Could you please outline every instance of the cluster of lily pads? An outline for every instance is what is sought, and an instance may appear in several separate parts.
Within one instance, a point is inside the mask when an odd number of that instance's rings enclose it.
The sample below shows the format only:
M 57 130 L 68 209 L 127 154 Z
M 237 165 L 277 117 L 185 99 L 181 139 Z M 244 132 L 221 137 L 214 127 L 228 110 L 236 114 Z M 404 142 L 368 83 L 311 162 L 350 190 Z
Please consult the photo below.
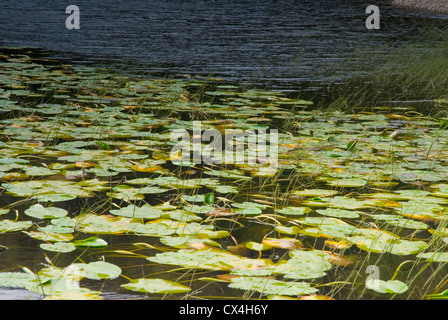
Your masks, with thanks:
M 448 230 L 447 133 L 444 123 L 406 109 L 356 113 L 341 112 L 321 113 L 312 109 L 312 102 L 286 96 L 282 92 L 254 89 L 244 90 L 217 80 L 136 78 L 109 71 L 68 65 L 35 56 L 30 50 L 8 50 L 0 55 L 0 152 L 1 205 L 0 234 L 13 233 L 40 241 L 38 250 L 62 254 L 108 248 L 115 237 L 132 234 L 142 240 L 131 244 L 136 250 L 116 249 L 109 251 L 127 258 L 145 259 L 151 265 L 173 266 L 173 270 L 204 270 L 208 275 L 187 282 L 210 283 L 269 298 L 303 297 L 332 298 L 324 287 L 349 286 L 355 291 L 357 284 L 346 279 L 338 284 L 338 271 L 354 265 L 366 255 L 387 255 L 402 256 L 418 265 L 422 261 L 429 263 L 448 262 L 448 254 L 442 250 L 448 242 Z M 110 262 L 106 259 L 58 266 L 50 261 L 44 269 L 35 270 L 36 266 L 24 266 L 22 271 L 0 270 L 0 286 L 24 288 L 50 298 L 101 298 L 101 292 L 79 286 L 81 278 L 96 281 L 128 280 L 116 285 L 125 290 L 153 294 L 196 295 L 197 284 L 187 285 L 162 276 L 128 277 L 120 266 Z M 192 130 L 195 119 L 212 129 L 279 129 L 277 166 L 273 169 L 261 163 L 209 165 L 175 164 L 170 159 L 170 132 L 177 128 Z M 404 294 L 412 284 L 409 277 L 364 282 L 360 287 L 382 294 Z M 264 234 L 251 230 L 260 225 Z M 149 249 L 150 255 L 137 252 Z

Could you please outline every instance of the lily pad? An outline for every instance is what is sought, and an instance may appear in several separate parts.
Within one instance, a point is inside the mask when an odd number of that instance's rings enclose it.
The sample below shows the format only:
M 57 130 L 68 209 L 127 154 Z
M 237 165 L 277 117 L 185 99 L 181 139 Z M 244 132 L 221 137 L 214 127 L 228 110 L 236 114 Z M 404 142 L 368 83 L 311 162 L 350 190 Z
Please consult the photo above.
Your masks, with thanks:
M 111 263 L 103 261 L 98 261 L 94 262 L 91 262 L 87 264 L 79 263 L 75 263 L 70 265 L 71 268 L 79 269 L 79 272 L 83 273 L 86 278 L 96 280 L 105 280 L 114 279 L 118 277 L 121 273 L 121 268 Z
M 53 244 L 47 243 L 40 244 L 40 247 L 45 250 L 49 251 L 65 253 L 67 252 L 71 252 L 75 250 L 76 250 L 76 246 L 73 245 L 73 244 L 65 242 L 57 242 Z
M 405 292 L 408 290 L 408 286 L 403 282 L 398 280 L 393 280 L 385 281 L 378 279 L 368 279 L 366 282 L 366 286 L 367 288 L 375 291 L 381 293 L 396 294 L 400 294 Z
M 65 209 L 53 207 L 48 207 L 46 208 L 39 204 L 36 204 L 25 210 L 25 214 L 32 217 L 40 219 L 52 219 L 65 217 L 68 213 Z
M 72 242 L 76 247 L 105 247 L 109 244 L 106 241 L 100 238 L 96 237 L 91 237 L 81 240 L 76 240 Z
M 141 278 L 139 279 L 133 279 L 128 283 L 121 285 L 125 289 L 138 292 L 152 293 L 159 294 L 179 293 L 183 293 L 191 291 L 191 288 L 174 282 L 162 279 L 153 279 Z
M 25 230 L 31 227 L 33 222 L 29 221 L 17 221 L 7 220 L 3 220 L 1 221 L 0 222 L 0 231 L 1 233 L 18 231 Z
M 155 208 L 148 204 L 146 204 L 141 207 L 136 206 L 131 204 L 126 207 L 122 208 L 118 210 L 114 209 L 110 210 L 110 213 L 121 216 L 132 218 L 137 218 L 156 219 L 160 217 L 163 212 L 159 208 Z
M 277 213 L 288 215 L 303 215 L 312 211 L 310 208 L 306 207 L 286 207 L 276 211 L 279 212 Z
M 238 277 L 231 280 L 229 287 L 242 290 L 259 292 L 260 293 L 266 295 L 272 294 L 277 295 L 295 296 L 312 294 L 318 292 L 318 289 L 312 288 L 310 284 L 305 282 L 286 282 L 267 278 L 257 277 Z

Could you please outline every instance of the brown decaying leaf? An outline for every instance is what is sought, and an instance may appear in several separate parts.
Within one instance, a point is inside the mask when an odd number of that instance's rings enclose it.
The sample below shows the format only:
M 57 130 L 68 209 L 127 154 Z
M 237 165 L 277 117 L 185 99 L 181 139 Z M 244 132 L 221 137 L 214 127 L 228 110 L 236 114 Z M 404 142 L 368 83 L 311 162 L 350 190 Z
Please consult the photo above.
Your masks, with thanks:
M 230 209 L 224 208 L 215 208 L 217 209 L 208 212 L 207 215 L 212 216 L 232 216 L 238 214 Z

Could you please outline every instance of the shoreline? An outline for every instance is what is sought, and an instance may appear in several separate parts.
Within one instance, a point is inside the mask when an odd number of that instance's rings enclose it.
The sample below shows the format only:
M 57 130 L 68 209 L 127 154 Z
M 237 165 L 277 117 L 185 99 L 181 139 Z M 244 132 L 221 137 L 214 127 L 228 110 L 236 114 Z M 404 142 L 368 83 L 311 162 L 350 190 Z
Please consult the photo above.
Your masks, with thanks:
M 399 8 L 431 12 L 436 13 L 448 13 L 448 2 L 444 0 L 394 0 L 392 5 Z

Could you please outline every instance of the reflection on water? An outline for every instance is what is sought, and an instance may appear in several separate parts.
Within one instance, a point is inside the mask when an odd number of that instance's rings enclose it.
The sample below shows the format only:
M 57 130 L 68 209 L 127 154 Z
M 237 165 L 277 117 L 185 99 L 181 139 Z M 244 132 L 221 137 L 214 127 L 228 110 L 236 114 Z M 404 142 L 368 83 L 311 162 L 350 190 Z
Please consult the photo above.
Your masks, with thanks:
M 68 31 L 65 26 L 67 2 L 61 0 L 46 2 L 6 0 L 1 3 L 0 18 L 1 46 L 33 46 L 58 52 L 66 57 L 83 62 L 111 59 L 125 68 L 133 68 L 134 72 L 182 73 L 221 76 L 238 82 L 250 80 L 289 85 L 293 82 L 328 79 L 336 76 L 326 68 L 336 65 L 360 48 L 366 49 L 366 55 L 375 54 L 385 46 L 392 46 L 413 38 L 421 29 L 432 23 L 441 25 L 446 22 L 446 16 L 407 12 L 395 9 L 387 5 L 387 1 L 380 5 L 381 13 L 381 30 L 367 30 L 365 26 L 365 10 L 371 1 L 339 0 L 273 1 L 192 1 L 170 0 L 139 1 L 137 6 L 129 5 L 129 2 L 109 0 L 98 2 L 83 0 L 76 1 L 81 13 L 81 29 Z M 126 64 L 127 60 L 135 63 L 132 67 Z

